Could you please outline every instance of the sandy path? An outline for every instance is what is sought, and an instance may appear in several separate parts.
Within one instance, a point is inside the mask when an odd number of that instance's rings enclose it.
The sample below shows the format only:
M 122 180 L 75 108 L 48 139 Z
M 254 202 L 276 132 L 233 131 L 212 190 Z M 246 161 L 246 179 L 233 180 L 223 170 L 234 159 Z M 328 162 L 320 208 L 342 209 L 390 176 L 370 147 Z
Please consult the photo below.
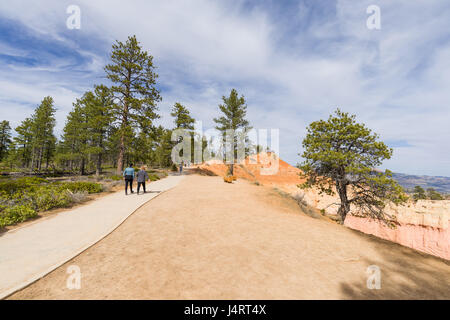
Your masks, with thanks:
M 300 213 L 296 203 L 265 187 L 254 185 L 242 180 L 232 185 L 223 183 L 221 178 L 192 175 L 185 178 L 178 186 L 155 199 L 140 209 L 112 234 L 71 261 L 29 287 L 11 297 L 15 299 L 251 299 L 352 299 L 356 298 L 431 299 L 450 299 L 450 267 L 447 262 L 392 243 L 359 233 L 327 221 L 314 219 Z M 374 263 L 381 269 L 381 290 L 368 290 L 366 284 L 366 268 Z M 66 289 L 68 265 L 78 265 L 82 273 L 81 290 Z

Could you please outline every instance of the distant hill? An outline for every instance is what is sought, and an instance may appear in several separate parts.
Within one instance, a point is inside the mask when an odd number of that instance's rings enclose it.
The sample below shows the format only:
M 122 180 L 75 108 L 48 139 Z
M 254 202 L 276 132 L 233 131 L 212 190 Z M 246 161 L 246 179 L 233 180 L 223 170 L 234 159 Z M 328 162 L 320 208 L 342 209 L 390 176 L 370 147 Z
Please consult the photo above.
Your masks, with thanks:
M 411 175 L 399 173 L 393 173 L 393 178 L 397 180 L 399 184 L 408 190 L 412 189 L 418 185 L 422 187 L 426 190 L 428 188 L 433 188 L 437 191 L 444 194 L 450 194 L 450 177 L 439 176 Z

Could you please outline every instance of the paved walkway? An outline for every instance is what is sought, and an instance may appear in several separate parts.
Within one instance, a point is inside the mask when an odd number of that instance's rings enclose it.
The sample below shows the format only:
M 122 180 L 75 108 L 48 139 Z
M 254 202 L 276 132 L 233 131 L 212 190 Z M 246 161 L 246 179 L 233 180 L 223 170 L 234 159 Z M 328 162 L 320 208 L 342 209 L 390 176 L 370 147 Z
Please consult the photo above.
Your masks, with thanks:
M 133 194 L 125 196 L 123 190 L 103 197 L 83 206 L 59 213 L 52 217 L 7 233 L 0 236 L 0 299 L 40 278 L 98 241 L 111 232 L 139 207 L 162 192 L 170 189 L 177 185 L 184 176 L 170 176 L 164 179 L 148 184 L 147 193 L 139 195 Z

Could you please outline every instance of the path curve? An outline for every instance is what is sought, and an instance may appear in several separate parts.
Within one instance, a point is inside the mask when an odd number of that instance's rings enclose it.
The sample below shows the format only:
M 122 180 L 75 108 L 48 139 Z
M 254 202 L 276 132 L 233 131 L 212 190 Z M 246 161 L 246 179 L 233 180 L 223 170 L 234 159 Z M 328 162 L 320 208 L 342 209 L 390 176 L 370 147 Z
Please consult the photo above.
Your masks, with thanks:
M 184 176 L 169 176 L 161 180 L 150 183 L 148 188 L 149 194 L 133 194 L 125 196 L 123 190 L 103 197 L 83 206 L 59 213 L 52 217 L 6 233 L 0 237 L 0 300 L 36 281 L 95 244 L 113 231 L 140 207 L 163 192 L 175 187 Z

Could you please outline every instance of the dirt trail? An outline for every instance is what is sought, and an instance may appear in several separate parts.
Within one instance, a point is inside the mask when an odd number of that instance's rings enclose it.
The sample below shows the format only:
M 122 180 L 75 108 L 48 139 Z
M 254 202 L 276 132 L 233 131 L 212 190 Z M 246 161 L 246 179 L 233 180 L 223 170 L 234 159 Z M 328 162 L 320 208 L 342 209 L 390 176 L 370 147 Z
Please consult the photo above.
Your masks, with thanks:
M 240 180 L 233 184 L 227 184 L 219 177 L 190 175 L 174 189 L 163 194 L 140 209 L 112 234 L 68 263 L 34 284 L 10 297 L 14 299 L 244 299 L 361 299 L 369 298 L 396 299 L 450 299 L 450 267 L 447 262 L 383 240 L 360 233 L 328 221 L 312 218 L 301 213 L 295 201 L 281 196 L 271 189 Z M 81 267 L 82 279 L 80 291 L 66 289 L 67 268 L 70 264 Z M 381 290 L 369 290 L 366 285 L 368 265 L 377 265 L 381 270 Z

